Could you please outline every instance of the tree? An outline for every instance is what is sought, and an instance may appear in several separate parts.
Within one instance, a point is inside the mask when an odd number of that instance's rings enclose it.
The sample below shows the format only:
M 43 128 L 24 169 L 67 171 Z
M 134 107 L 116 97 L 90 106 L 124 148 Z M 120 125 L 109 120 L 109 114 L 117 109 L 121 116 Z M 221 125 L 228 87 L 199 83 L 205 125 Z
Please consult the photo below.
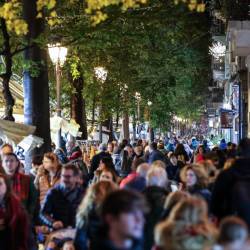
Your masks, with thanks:
M 44 143 L 41 149 L 44 152 L 49 151 L 51 146 L 50 134 L 49 105 L 49 89 L 48 84 L 47 61 L 47 54 L 44 48 L 40 47 L 36 40 L 42 34 L 44 30 L 44 26 L 43 19 L 37 19 L 37 10 L 36 8 L 37 0 L 23 0 L 23 8 L 24 18 L 28 25 L 28 32 L 26 37 L 29 48 L 25 51 L 24 56 L 25 60 L 32 63 L 34 65 L 39 69 L 37 74 L 32 74 L 32 70 L 29 68 L 24 71 L 24 82 L 23 80 L 24 88 L 24 121 L 26 124 L 35 125 L 36 127 L 35 135 L 36 135 L 44 139 Z

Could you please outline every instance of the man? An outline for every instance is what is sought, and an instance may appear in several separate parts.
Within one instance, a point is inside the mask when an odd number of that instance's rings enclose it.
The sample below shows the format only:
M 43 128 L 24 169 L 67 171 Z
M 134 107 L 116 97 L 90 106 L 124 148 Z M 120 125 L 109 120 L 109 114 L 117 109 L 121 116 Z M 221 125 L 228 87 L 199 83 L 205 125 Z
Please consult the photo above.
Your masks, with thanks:
M 153 142 L 152 142 L 149 147 L 149 152 L 148 163 L 151 164 L 155 161 L 158 160 L 160 160 L 164 162 L 166 161 L 166 158 L 163 153 L 162 153 L 158 150 L 157 149 L 157 143 Z
M 70 227 L 75 227 L 75 221 L 76 211 L 82 199 L 84 193 L 82 188 L 77 185 L 78 177 L 79 173 L 77 168 L 73 165 L 65 165 L 62 169 L 61 175 L 60 184 L 49 190 L 46 196 L 45 201 L 41 209 L 40 217 L 42 221 L 42 223 L 54 230 Z
M 92 241 L 90 250 L 142 250 L 142 241 L 144 222 L 144 213 L 147 209 L 145 203 L 146 205 L 144 198 L 138 193 L 126 190 L 119 190 L 110 194 L 105 200 L 102 207 L 102 211 L 103 227 L 101 231 L 96 235 L 97 239 Z
M 15 193 L 20 199 L 30 216 L 33 217 L 35 211 L 38 194 L 37 193 L 32 180 L 30 176 L 22 174 L 18 172 L 19 165 L 19 161 L 17 157 L 14 153 L 7 153 L 3 155 L 2 165 L 4 169 L 6 176 L 7 174 L 10 178 L 12 189 Z
M 217 178 L 215 182 L 212 194 L 211 207 L 211 212 L 220 219 L 226 216 L 236 214 L 241 217 L 247 222 L 248 226 L 250 226 L 250 216 L 249 212 L 250 206 L 250 197 L 249 193 L 250 183 L 250 139 L 246 138 L 241 140 L 238 147 L 238 152 L 239 156 L 230 168 L 222 171 Z
M 101 159 L 103 159 L 105 157 L 111 158 L 111 155 L 105 151 L 107 151 L 107 145 L 105 143 L 101 143 L 103 144 L 100 144 L 99 149 L 100 152 L 93 157 L 91 161 L 90 172 L 90 178 L 91 180 L 94 176 L 94 173 L 98 167 Z

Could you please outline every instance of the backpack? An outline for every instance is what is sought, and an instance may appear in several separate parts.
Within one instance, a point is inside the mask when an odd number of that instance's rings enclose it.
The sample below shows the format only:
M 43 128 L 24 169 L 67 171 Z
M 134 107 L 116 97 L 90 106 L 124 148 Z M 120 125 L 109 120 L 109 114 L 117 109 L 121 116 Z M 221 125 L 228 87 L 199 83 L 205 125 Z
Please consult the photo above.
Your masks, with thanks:
M 231 205 L 233 214 L 237 215 L 245 221 L 250 228 L 250 176 L 246 176 L 244 177 L 237 177 L 235 184 L 233 185 L 232 194 Z

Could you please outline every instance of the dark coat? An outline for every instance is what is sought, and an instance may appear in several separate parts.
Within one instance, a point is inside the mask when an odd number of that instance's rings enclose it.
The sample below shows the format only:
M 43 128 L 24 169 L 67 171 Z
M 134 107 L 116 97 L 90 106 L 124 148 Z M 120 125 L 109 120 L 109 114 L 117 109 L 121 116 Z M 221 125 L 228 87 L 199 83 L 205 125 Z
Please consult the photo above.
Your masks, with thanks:
M 160 220 L 163 212 L 164 204 L 166 198 L 169 192 L 165 189 L 160 187 L 154 186 L 150 186 L 152 187 L 147 187 L 144 191 L 144 195 L 146 199 L 150 209 L 150 211 L 146 216 L 146 221 L 144 229 L 144 250 L 151 250 L 152 247 L 154 242 L 153 234 L 155 226 Z
M 164 162 L 165 164 L 166 162 L 166 158 L 163 153 L 162 153 L 158 150 L 153 150 L 149 155 L 148 159 L 148 163 L 151 164 L 155 161 L 159 160 Z
M 241 159 L 237 159 L 231 168 L 224 170 L 220 173 L 215 182 L 212 194 L 211 205 L 211 212 L 220 219 L 233 213 L 233 205 L 234 201 L 232 199 L 232 194 L 234 185 L 239 178 L 241 178 L 250 177 L 250 159 L 239 158 Z
M 75 249 L 78 250 L 88 250 L 88 244 L 92 242 L 95 238 L 97 233 L 99 230 L 101 225 L 101 221 L 94 208 L 93 208 L 88 217 L 87 222 L 86 220 L 81 228 L 77 228 L 76 233 L 76 235 L 74 241 Z
M 62 221 L 65 228 L 66 227 L 70 226 L 74 227 L 75 225 L 75 221 L 76 211 L 82 199 L 84 192 L 83 188 L 77 187 L 73 190 L 69 192 L 66 195 L 61 185 L 59 185 L 61 184 L 57 185 L 53 188 L 49 190 L 46 196 L 45 201 L 41 209 L 40 216 L 42 223 L 50 227 L 52 227 L 54 221 Z M 75 192 L 74 194 L 74 198 L 70 200 L 68 199 L 69 195 L 73 195 L 72 194 L 71 192 Z

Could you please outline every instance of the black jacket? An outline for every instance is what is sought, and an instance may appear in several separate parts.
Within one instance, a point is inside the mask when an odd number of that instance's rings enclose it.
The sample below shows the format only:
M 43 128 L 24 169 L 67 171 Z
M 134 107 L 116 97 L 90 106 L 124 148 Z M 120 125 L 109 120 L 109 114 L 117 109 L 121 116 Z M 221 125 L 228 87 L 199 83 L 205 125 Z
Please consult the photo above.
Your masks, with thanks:
M 153 246 L 154 240 L 153 238 L 155 225 L 160 221 L 163 212 L 165 200 L 169 192 L 165 189 L 157 186 L 149 186 L 151 187 L 147 187 L 144 191 L 144 195 L 149 206 L 150 210 L 150 211 L 146 216 L 146 221 L 144 229 L 144 250 L 151 250 L 152 246 Z
M 99 216 L 96 212 L 95 208 L 93 208 L 90 212 L 87 221 L 85 221 L 83 226 L 81 228 L 77 228 L 75 237 L 74 241 L 75 249 L 78 250 L 86 250 L 90 249 L 88 247 L 89 242 L 91 245 L 95 238 L 97 233 L 99 230 L 101 226 L 101 221 Z
M 53 188 L 49 190 L 46 196 L 45 201 L 41 209 L 40 216 L 42 223 L 50 227 L 52 227 L 54 221 L 62 221 L 65 228 L 66 227 L 70 226 L 75 227 L 75 221 L 76 211 L 82 199 L 84 192 L 83 188 L 77 187 L 73 190 L 66 193 L 60 183 Z
M 236 160 L 232 167 L 226 170 L 224 170 L 220 173 L 215 182 L 212 193 L 211 206 L 211 212 L 220 219 L 228 215 L 232 215 L 233 211 L 234 201 L 232 198 L 232 194 L 234 186 L 234 185 L 239 178 L 241 178 L 250 177 L 250 159 L 247 159 L 241 158 Z

